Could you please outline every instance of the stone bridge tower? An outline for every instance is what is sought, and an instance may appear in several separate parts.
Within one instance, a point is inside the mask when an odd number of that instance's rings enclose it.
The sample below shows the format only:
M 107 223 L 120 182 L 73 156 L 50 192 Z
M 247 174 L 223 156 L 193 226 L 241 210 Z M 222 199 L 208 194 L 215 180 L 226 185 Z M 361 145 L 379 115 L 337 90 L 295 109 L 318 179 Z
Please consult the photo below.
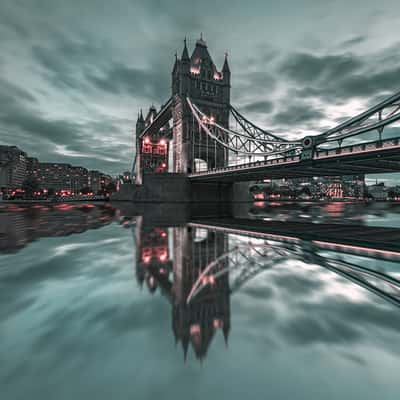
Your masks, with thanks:
M 172 106 L 173 128 L 173 172 L 184 173 L 194 172 L 199 164 L 200 160 L 207 163 L 208 168 L 222 167 L 228 163 L 228 155 L 226 150 L 223 146 L 215 144 L 212 140 L 208 141 L 204 134 L 200 136 L 198 126 L 186 101 L 187 96 L 206 114 L 214 118 L 216 122 L 225 127 L 229 128 L 230 82 L 230 71 L 226 55 L 222 71 L 218 71 L 208 51 L 206 43 L 201 37 L 196 43 L 193 53 L 190 57 L 185 39 L 185 41 L 181 59 L 176 58 L 172 73 L 172 89 L 173 101 Z

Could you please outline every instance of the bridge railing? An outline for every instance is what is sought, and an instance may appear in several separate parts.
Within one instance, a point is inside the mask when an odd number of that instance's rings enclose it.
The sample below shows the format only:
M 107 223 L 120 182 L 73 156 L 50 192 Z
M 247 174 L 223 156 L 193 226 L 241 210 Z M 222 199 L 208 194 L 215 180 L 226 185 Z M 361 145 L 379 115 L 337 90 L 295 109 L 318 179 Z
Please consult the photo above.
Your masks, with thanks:
M 315 152 L 314 158 L 317 159 L 332 157 L 349 154 L 363 153 L 380 149 L 386 149 L 399 147 L 400 142 L 398 138 L 393 139 L 379 140 L 378 141 L 363 143 L 355 145 L 350 145 L 327 150 L 319 150 Z
M 344 156 L 352 154 L 359 154 L 366 153 L 383 149 L 400 148 L 400 139 L 396 138 L 392 139 L 380 140 L 377 141 L 335 148 L 334 149 L 320 150 L 315 151 L 313 158 L 315 160 Z M 266 160 L 261 160 L 253 162 L 211 169 L 210 170 L 193 173 L 189 175 L 193 177 L 209 174 L 217 174 L 232 171 L 238 171 L 246 169 L 278 165 L 283 165 L 293 163 L 301 162 L 301 155 L 296 156 L 287 156 Z
M 206 171 L 201 171 L 194 173 L 190 174 L 190 176 L 195 176 L 208 174 L 213 173 L 221 173 L 229 171 L 239 170 L 251 168 L 262 167 L 271 165 L 282 164 L 292 163 L 300 161 L 300 156 L 289 156 L 291 157 L 274 158 L 276 159 L 257 161 L 253 162 L 234 165 L 210 169 Z

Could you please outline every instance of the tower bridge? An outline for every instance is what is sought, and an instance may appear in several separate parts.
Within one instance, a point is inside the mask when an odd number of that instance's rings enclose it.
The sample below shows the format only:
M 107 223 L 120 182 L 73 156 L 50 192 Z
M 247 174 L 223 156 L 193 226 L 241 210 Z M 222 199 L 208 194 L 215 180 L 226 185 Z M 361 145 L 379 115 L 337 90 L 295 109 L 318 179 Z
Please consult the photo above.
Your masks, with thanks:
M 208 50 L 206 42 L 201 37 L 196 43 L 191 56 L 185 40 L 181 58 L 176 56 L 172 71 L 171 97 L 157 111 L 153 105 L 144 118 L 141 110 L 136 125 L 136 149 L 133 167 L 137 192 L 150 191 L 155 182 L 180 177 L 187 193 L 202 187 L 207 189 L 217 187 L 217 191 L 226 190 L 228 184 L 261 179 L 387 173 L 400 171 L 400 91 L 373 107 L 324 132 L 311 136 L 300 136 L 292 141 L 259 127 L 244 116 L 230 103 L 231 75 L 227 54 L 220 70 L 215 64 Z M 203 184 L 215 184 L 219 186 L 200 186 Z M 139 187 L 143 185 L 148 187 L 145 191 Z

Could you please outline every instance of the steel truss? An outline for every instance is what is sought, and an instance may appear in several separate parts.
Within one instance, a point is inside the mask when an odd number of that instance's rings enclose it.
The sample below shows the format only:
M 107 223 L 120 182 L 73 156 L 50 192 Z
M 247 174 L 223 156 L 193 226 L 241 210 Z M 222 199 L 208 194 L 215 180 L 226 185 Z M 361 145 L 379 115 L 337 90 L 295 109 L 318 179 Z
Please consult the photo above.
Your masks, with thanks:
M 337 141 L 340 147 L 343 140 L 374 131 L 378 133 L 380 141 L 385 127 L 400 120 L 400 91 L 394 95 L 368 110 L 321 134 L 313 136 L 306 136 L 296 141 L 288 141 L 258 127 L 239 113 L 234 107 L 230 105 L 230 112 L 242 132 L 225 128 L 214 121 L 212 117 L 208 116 L 200 110 L 198 106 L 187 97 L 187 101 L 193 115 L 200 127 L 210 138 L 234 153 L 250 156 L 274 157 L 300 154 L 305 150 L 315 150 L 320 146 Z
M 208 116 L 204 113 L 192 102 L 190 98 L 186 98 L 193 115 L 202 131 L 206 133 L 210 138 L 225 148 L 234 153 L 250 156 L 259 156 L 266 157 L 286 153 L 300 151 L 302 146 L 300 141 L 287 141 L 262 130 L 243 118 L 236 111 L 237 121 L 244 131 L 241 133 L 224 127 L 214 121 L 213 117 Z
M 316 145 L 334 141 L 341 141 L 345 139 L 363 134 L 372 131 L 378 131 L 380 139 L 385 127 L 399 120 L 400 120 L 400 92 L 399 92 L 375 106 L 364 112 L 329 130 L 319 135 L 313 137 Z

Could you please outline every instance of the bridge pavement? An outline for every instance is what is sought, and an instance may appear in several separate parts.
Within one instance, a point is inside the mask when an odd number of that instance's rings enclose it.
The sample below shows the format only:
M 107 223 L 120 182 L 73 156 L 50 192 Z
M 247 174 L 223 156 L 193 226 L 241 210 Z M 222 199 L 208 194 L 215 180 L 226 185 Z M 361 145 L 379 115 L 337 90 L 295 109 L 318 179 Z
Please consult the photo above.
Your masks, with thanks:
M 272 179 L 323 176 L 332 176 L 362 174 L 387 173 L 400 172 L 400 144 L 398 139 L 389 139 L 385 140 L 366 143 L 327 150 L 319 150 L 312 159 L 304 160 L 299 155 L 283 157 L 264 161 L 258 161 L 246 164 L 229 166 L 222 168 L 189 174 L 189 179 L 193 182 L 232 182 L 261 180 L 267 178 Z

